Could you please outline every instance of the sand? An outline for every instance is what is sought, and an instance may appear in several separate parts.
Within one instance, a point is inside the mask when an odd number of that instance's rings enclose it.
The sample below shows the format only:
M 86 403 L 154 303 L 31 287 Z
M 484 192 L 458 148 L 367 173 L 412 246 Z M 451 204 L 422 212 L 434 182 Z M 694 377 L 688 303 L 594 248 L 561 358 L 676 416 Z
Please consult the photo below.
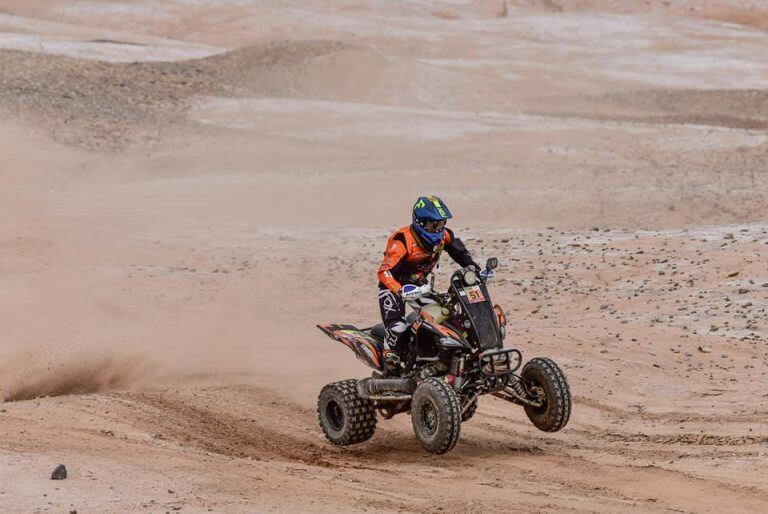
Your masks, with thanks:
M 69 1 L 5 1 L 0 23 L 0 399 L 0 510 L 101 512 L 406 511 L 762 511 L 768 504 L 768 218 L 768 61 L 768 34 L 757 2 L 673 2 L 648 8 L 644 2 L 381 2 Z M 332 448 L 318 427 L 313 405 L 323 384 L 369 373 L 346 349 L 314 328 L 323 321 L 370 325 L 378 320 L 375 273 L 388 232 L 407 223 L 413 198 L 428 191 L 441 195 L 456 216 L 450 223 L 479 260 L 496 255 L 501 263 L 491 295 L 509 314 L 507 345 L 520 348 L 525 358 L 548 355 L 564 367 L 575 399 L 571 422 L 556 435 L 536 431 L 519 407 L 485 396 L 453 452 L 439 457 L 423 453 L 405 415 L 381 422 L 374 438 L 356 447 Z M 64 462 L 70 478 L 51 482 L 49 473 Z M 443 288 L 453 265 L 446 260 L 437 275 Z

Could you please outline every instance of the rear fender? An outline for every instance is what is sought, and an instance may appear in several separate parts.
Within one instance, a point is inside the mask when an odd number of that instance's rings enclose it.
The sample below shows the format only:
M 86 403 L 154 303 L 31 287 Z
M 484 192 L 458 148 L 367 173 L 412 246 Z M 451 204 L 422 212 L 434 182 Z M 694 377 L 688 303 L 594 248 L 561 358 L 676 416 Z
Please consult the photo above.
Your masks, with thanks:
M 342 343 L 353 351 L 358 359 L 373 369 L 380 371 L 382 370 L 382 349 L 378 340 L 354 326 L 350 325 L 326 324 L 328 325 L 316 325 L 321 331 L 333 339 Z

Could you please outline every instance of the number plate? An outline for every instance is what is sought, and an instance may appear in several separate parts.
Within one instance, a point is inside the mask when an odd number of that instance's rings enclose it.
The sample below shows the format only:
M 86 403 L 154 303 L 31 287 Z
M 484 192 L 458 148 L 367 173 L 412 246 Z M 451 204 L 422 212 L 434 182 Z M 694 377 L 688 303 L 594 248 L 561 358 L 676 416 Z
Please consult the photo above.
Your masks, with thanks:
M 474 286 L 476 287 L 466 288 L 465 290 L 467 298 L 468 303 L 473 304 L 471 303 L 476 303 L 481 302 L 485 300 L 485 298 L 479 286 Z

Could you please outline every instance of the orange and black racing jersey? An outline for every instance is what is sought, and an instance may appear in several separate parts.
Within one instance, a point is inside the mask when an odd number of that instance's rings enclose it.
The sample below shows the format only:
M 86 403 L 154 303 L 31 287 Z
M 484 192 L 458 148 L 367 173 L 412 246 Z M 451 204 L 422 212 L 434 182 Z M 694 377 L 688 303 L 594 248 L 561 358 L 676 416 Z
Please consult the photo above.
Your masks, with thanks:
M 461 240 L 455 237 L 454 233 L 449 229 L 445 229 L 443 241 L 431 251 L 425 249 L 425 245 L 417 237 L 410 225 L 401 228 L 391 235 L 388 241 L 384 257 L 378 271 L 379 287 L 388 289 L 398 294 L 404 284 L 421 284 L 437 264 L 443 250 L 447 251 L 450 257 L 460 265 L 464 267 L 475 264 L 470 254 Z

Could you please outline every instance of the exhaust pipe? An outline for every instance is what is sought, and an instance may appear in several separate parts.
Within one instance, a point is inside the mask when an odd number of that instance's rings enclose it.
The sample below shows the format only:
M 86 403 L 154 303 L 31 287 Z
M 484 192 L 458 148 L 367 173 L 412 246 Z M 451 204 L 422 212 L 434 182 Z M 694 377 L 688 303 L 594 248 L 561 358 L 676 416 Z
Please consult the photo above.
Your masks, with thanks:
M 367 378 L 358 381 L 358 389 L 362 397 L 370 397 L 393 393 L 401 395 L 411 395 L 416 387 L 416 381 L 410 378 L 393 378 L 389 379 L 383 378 Z

